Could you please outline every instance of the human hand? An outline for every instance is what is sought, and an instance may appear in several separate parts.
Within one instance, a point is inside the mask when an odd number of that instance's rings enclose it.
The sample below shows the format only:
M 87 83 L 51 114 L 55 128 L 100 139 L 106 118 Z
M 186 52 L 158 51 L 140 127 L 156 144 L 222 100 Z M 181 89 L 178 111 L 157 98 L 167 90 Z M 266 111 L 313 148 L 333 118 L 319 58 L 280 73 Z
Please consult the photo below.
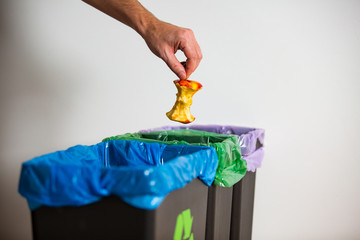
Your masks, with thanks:
M 182 28 L 159 20 L 154 23 L 150 25 L 142 36 L 150 49 L 154 54 L 164 60 L 170 69 L 181 79 L 187 79 L 195 70 L 198 66 L 202 58 L 201 50 L 196 40 L 193 32 L 190 29 Z M 187 59 L 184 65 L 179 62 L 175 55 L 178 50 L 183 51 Z
M 198 66 L 202 58 L 202 53 L 193 33 L 191 29 L 182 28 L 162 21 L 158 19 L 141 5 L 137 0 L 111 0 L 107 1 L 99 0 L 82 0 L 84 1 L 132 28 L 138 32 L 143 37 L 151 51 L 156 55 L 165 61 L 165 62 L 174 73 L 182 80 L 187 79 L 195 70 Z M 184 52 L 187 59 L 185 64 L 183 65 L 179 62 L 175 56 L 175 54 L 179 49 Z

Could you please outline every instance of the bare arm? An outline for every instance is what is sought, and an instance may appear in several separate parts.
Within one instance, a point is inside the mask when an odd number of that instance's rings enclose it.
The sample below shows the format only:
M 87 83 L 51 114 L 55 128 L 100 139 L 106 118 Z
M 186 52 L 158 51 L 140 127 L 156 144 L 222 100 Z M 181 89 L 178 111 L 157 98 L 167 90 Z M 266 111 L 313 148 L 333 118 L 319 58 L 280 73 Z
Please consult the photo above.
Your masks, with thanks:
M 182 28 L 162 21 L 158 19 L 141 5 L 137 0 L 82 0 L 85 2 L 132 28 L 140 34 L 143 38 L 152 52 L 159 57 L 164 60 L 171 70 L 181 79 L 186 79 L 193 73 L 199 64 L 202 58 L 202 53 L 193 33 L 190 29 Z M 184 53 L 187 58 L 186 65 L 186 70 L 174 55 L 179 48 Z

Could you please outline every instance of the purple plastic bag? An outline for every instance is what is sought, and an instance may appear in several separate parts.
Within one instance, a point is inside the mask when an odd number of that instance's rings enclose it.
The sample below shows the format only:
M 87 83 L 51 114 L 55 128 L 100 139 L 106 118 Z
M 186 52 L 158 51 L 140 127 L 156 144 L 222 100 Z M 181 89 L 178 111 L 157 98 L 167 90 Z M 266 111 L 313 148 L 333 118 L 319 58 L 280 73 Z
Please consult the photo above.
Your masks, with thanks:
M 261 167 L 262 160 L 264 155 L 264 152 L 263 147 L 261 147 L 254 152 L 248 155 L 243 155 L 243 157 L 247 162 L 247 171 L 255 172 L 256 169 Z
M 247 171 L 254 172 L 259 166 L 260 168 L 264 153 L 263 147 L 264 141 L 264 135 L 265 131 L 262 129 L 251 128 L 245 127 L 232 126 L 212 125 L 194 125 L 192 126 L 166 126 L 158 128 L 139 131 L 142 132 L 163 131 L 175 129 L 190 129 L 211 132 L 222 134 L 231 135 L 237 135 L 239 139 L 239 144 L 241 149 L 241 153 L 244 159 L 247 161 L 248 167 Z M 257 142 L 261 143 L 261 147 L 256 150 Z

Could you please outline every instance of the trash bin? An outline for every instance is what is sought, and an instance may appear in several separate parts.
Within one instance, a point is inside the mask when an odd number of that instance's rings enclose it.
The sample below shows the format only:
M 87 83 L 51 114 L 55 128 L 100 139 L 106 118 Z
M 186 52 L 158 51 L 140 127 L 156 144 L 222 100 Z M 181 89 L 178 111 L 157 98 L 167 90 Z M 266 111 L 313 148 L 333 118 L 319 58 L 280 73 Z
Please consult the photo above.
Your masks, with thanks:
M 220 187 L 214 184 L 209 189 L 207 221 L 206 240 L 228 239 L 235 240 L 239 239 L 244 240 L 251 239 L 252 229 L 254 200 L 256 169 L 260 167 L 263 157 L 263 153 L 264 130 L 260 129 L 234 126 L 212 125 L 193 125 L 189 126 L 171 126 L 139 131 L 143 133 L 155 131 L 163 131 L 177 129 L 190 129 L 210 132 L 229 135 L 237 135 L 243 159 L 247 160 L 247 174 L 237 183 L 233 187 L 227 188 Z
M 90 146 L 76 146 L 64 151 L 59 151 L 38 157 L 23 163 L 19 185 L 19 191 L 28 201 L 32 214 L 33 233 L 34 239 L 181 239 L 185 238 L 194 239 L 205 239 L 205 234 L 208 188 L 214 179 L 218 163 L 217 154 L 213 148 L 201 146 L 171 145 L 133 141 L 108 141 Z

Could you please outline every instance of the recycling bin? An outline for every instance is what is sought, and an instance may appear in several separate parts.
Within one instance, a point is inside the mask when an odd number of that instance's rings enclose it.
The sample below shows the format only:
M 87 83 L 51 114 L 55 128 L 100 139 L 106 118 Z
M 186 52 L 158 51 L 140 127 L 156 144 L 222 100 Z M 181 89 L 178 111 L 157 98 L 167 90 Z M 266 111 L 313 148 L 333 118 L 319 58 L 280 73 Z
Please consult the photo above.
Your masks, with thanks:
M 82 239 L 97 240 L 130 239 L 149 240 L 174 239 L 178 240 L 187 239 L 205 239 L 207 204 L 208 187 L 198 179 L 195 179 L 183 188 L 174 191 L 169 194 L 158 208 L 152 210 L 148 210 L 134 207 L 126 203 L 118 197 L 115 196 L 105 197 L 99 201 L 88 205 L 76 207 L 51 207 L 43 206 L 31 212 L 32 218 L 33 240 L 47 240 L 51 239 L 56 240 L 72 239 L 77 240 Z
M 159 138 L 152 133 L 143 138 L 137 139 L 128 134 L 121 140 L 108 140 L 93 146 L 76 146 L 67 150 L 41 156 L 23 164 L 19 187 L 19 192 L 27 199 L 31 210 L 34 239 L 205 239 L 251 239 L 256 169 L 260 167 L 263 154 L 263 130 L 247 128 L 212 125 L 210 126 L 189 126 L 193 129 L 221 134 L 205 138 L 202 132 L 189 142 L 177 137 L 185 135 L 165 136 L 167 144 L 162 144 L 163 136 Z M 217 169 L 219 157 L 240 163 L 240 167 L 232 180 L 221 179 L 221 170 Z M 177 173 L 171 176 L 162 173 L 159 169 L 168 166 Z M 147 176 L 155 173 L 163 177 L 153 181 Z M 167 183 L 158 188 L 150 184 Z M 119 158 L 133 161 L 114 161 Z M 218 178 L 211 186 L 216 174 Z M 65 178 L 67 185 L 61 183 Z M 72 160 L 76 164 L 69 164 Z
M 133 141 L 126 141 L 116 140 L 103 142 L 92 146 L 75 146 L 64 151 L 60 151 L 37 157 L 23 164 L 19 184 L 19 191 L 28 201 L 32 217 L 33 235 L 34 239 L 156 239 L 205 239 L 207 206 L 208 188 L 214 180 L 218 162 L 217 154 L 214 148 L 203 146 L 171 145 Z

